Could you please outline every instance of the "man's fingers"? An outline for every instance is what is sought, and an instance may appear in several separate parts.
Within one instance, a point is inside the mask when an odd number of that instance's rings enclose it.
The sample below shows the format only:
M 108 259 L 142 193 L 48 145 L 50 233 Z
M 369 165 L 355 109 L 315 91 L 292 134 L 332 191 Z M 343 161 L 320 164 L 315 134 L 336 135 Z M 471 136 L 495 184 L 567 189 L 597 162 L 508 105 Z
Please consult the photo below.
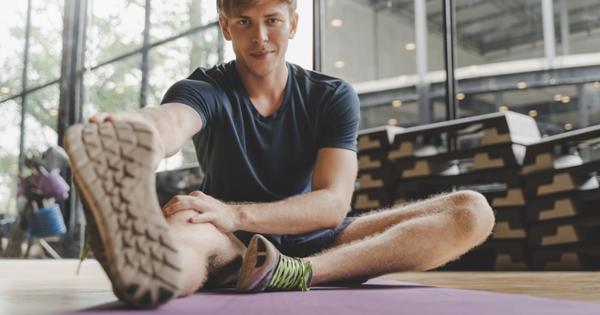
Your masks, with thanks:
M 204 196 L 204 193 L 201 191 L 194 191 L 192 192 L 188 195 L 195 197 L 199 197 Z
M 181 197 L 182 196 L 178 195 L 172 198 L 164 205 L 162 209 L 164 214 L 166 209 L 167 209 L 175 203 L 179 201 Z
M 92 123 L 100 123 L 112 121 L 112 114 L 110 113 L 97 113 L 88 119 L 89 122 Z
M 173 201 L 170 205 L 166 205 L 162 210 L 164 215 L 167 217 L 176 213 L 177 212 L 187 210 L 193 210 L 199 212 L 204 212 L 208 209 L 205 203 L 201 200 L 197 198 L 193 198 L 188 196 L 178 196 L 173 199 Z
M 212 222 L 216 218 L 214 214 L 210 213 L 200 213 L 188 219 L 188 222 L 194 224 L 204 223 L 208 223 Z

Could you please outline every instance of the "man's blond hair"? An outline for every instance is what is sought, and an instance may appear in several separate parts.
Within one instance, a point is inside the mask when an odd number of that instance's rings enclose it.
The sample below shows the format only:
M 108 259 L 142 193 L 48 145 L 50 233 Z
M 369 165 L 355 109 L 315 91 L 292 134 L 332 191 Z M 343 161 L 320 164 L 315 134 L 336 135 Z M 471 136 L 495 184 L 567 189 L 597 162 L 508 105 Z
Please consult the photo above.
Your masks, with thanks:
M 217 9 L 219 16 L 223 17 L 226 19 L 231 16 L 235 14 L 239 13 L 253 6 L 258 5 L 266 0 L 217 0 Z M 297 0 L 280 0 L 280 2 L 289 4 L 290 10 L 290 16 L 296 11 L 297 5 Z

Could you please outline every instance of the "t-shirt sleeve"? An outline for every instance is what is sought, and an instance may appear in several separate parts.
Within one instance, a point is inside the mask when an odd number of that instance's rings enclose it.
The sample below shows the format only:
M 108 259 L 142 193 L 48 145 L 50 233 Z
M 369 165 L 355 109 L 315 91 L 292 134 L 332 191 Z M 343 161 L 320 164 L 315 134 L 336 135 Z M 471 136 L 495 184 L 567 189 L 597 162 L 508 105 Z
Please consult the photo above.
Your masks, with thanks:
M 202 129 L 206 128 L 214 118 L 217 106 L 217 89 L 208 82 L 188 79 L 184 79 L 173 84 L 167 91 L 163 97 L 161 104 L 174 103 L 181 103 L 190 106 L 200 115 L 202 122 Z
M 327 104 L 324 106 L 321 119 L 320 118 L 321 126 L 318 135 L 318 148 L 329 147 L 343 148 L 351 150 L 357 151 L 357 136 L 360 118 L 360 101 L 354 89 L 347 82 L 342 82 L 337 88 Z

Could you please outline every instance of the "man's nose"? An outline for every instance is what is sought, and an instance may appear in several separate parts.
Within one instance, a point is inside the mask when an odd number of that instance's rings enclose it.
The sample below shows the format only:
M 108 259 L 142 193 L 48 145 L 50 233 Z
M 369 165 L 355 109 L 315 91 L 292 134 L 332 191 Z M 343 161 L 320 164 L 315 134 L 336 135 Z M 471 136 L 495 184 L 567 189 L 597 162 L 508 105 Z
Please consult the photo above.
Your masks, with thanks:
M 266 26 L 262 23 L 256 23 L 254 29 L 253 28 L 252 40 L 256 43 L 263 43 L 268 41 L 268 30 Z

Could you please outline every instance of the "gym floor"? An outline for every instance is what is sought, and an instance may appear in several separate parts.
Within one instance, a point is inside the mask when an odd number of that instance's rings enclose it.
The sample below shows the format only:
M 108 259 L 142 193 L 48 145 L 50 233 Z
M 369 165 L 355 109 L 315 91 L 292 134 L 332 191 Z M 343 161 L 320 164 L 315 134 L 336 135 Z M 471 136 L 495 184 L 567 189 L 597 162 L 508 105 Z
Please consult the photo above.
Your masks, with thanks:
M 83 262 L 79 276 L 76 275 L 78 260 L 0 260 L 0 314 L 22 315 L 37 314 L 53 314 L 87 308 L 116 301 L 112 293 L 110 283 L 96 260 L 87 260 Z M 424 273 L 399 273 L 387 275 L 382 278 L 442 287 L 478 290 L 520 294 L 559 299 L 591 302 L 600 304 L 600 272 L 426 272 Z

